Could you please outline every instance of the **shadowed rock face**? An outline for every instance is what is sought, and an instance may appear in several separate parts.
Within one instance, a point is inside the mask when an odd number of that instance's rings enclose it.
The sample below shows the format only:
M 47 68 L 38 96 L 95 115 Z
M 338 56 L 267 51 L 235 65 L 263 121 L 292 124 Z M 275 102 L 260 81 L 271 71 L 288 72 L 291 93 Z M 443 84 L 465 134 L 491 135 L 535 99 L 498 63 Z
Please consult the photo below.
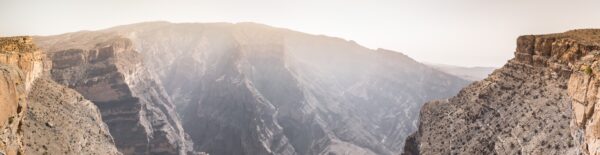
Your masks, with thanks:
M 212 154 L 341 154 L 347 153 L 366 154 L 396 154 L 401 151 L 405 137 L 416 129 L 417 112 L 423 102 L 428 100 L 449 97 L 468 82 L 459 78 L 437 71 L 419 63 L 400 53 L 381 49 L 372 50 L 342 39 L 312 35 L 250 23 L 234 24 L 219 23 L 209 24 L 176 24 L 157 22 L 123 26 L 95 32 L 81 32 L 37 38 L 43 45 L 58 45 L 80 49 L 97 49 L 96 45 L 118 36 L 130 39 L 136 51 L 143 55 L 144 63 L 151 75 L 157 77 L 157 85 L 164 88 L 177 107 L 177 111 L 182 117 L 182 125 L 194 142 L 194 149 Z M 52 51 L 63 51 L 64 55 L 54 54 L 54 60 L 58 62 L 56 71 L 64 72 L 57 74 L 53 71 L 54 79 L 76 89 L 91 100 L 111 100 L 102 96 L 123 96 L 119 82 L 109 86 L 92 84 L 119 78 L 91 78 L 91 73 L 108 70 L 100 68 L 83 71 L 79 69 L 61 69 L 60 65 L 79 61 L 88 62 L 93 60 L 80 60 L 79 56 L 69 56 L 69 50 L 55 46 L 43 46 Z M 86 96 L 88 90 L 115 90 L 111 91 L 97 91 L 93 94 L 104 93 L 96 99 Z M 86 76 L 95 81 L 66 80 Z M 86 72 L 86 75 L 62 76 Z M 102 110 L 104 102 L 96 102 Z M 90 66 L 86 63 L 71 66 Z M 111 126 L 110 118 L 105 117 L 107 122 Z M 124 115 L 113 118 L 129 118 Z M 90 53 L 80 57 L 87 58 Z
M 50 74 L 54 80 L 76 90 L 99 107 L 104 121 L 108 126 L 118 148 L 124 154 L 184 154 L 190 151 L 185 136 L 175 112 L 173 105 L 164 91 L 152 77 L 143 66 L 141 56 L 133 50 L 130 40 L 116 37 L 102 42 L 94 43 L 93 47 L 85 47 L 75 48 L 61 44 L 41 44 L 42 48 L 50 50 L 48 54 L 54 64 Z
M 517 48 L 514 59 L 510 60 L 505 66 L 497 70 L 484 80 L 473 84 L 462 90 L 457 96 L 444 101 L 435 101 L 426 104 L 421 110 L 419 130 L 412 139 L 407 139 L 406 154 L 579 154 L 599 154 L 596 139 L 600 138 L 595 129 L 599 126 L 594 112 L 598 94 L 597 75 L 600 71 L 596 60 L 600 60 L 600 30 L 575 30 L 559 34 L 528 36 L 521 36 L 517 41 Z

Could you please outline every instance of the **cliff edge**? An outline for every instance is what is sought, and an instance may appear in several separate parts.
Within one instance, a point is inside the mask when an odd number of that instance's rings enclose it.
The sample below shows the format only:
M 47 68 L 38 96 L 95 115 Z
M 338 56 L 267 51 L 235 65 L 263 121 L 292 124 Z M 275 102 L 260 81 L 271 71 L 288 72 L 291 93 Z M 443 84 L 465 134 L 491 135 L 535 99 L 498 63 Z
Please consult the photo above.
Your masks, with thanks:
M 0 39 L 0 154 L 12 155 L 23 154 L 120 154 L 117 150 L 111 137 L 106 130 L 106 126 L 99 117 L 97 108 L 79 95 L 73 91 L 43 78 L 44 70 L 52 65 L 44 61 L 45 56 L 34 44 L 31 37 L 6 37 Z M 82 125 L 87 128 L 76 127 L 72 125 Z
M 503 67 L 497 70 L 484 80 L 474 83 L 460 91 L 458 95 L 450 99 L 426 103 L 421 110 L 418 132 L 408 139 L 404 154 L 528 154 L 600 154 L 600 127 L 597 110 L 599 80 L 600 70 L 600 30 L 592 29 L 585 29 L 556 34 L 522 36 L 518 38 L 515 57 Z

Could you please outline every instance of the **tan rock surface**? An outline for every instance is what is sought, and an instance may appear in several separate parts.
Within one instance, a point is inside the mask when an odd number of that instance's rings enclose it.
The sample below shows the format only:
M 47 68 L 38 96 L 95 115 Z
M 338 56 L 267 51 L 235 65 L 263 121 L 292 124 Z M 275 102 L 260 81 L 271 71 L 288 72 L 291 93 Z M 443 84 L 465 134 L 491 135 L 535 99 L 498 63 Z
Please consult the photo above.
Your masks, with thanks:
M 107 127 L 103 122 L 99 111 L 93 103 L 83 98 L 80 94 L 73 90 L 46 79 L 39 79 L 34 84 L 31 91 L 28 95 L 28 108 L 22 125 L 24 148 L 25 154 L 46 154 L 79 155 L 83 154 L 90 155 L 114 155 L 121 154 L 117 149 Z
M 600 68 L 599 64 L 600 56 L 600 30 L 587 29 L 570 31 L 558 34 L 520 36 L 517 41 L 517 48 L 514 59 L 510 60 L 505 66 L 497 70 L 484 80 L 473 84 L 463 90 L 456 96 L 445 101 L 431 102 L 426 104 L 421 111 L 419 131 L 414 135 L 413 139 L 408 139 L 405 149 L 407 154 L 579 154 L 600 154 L 600 114 L 596 113 L 600 108 L 598 104 L 598 88 L 600 84 Z
M 26 107 L 25 97 L 26 95 L 23 75 L 17 68 L 1 64 L 0 65 L 0 153 L 8 155 L 15 155 L 19 152 L 22 152 L 21 147 L 22 149 L 21 135 L 18 130 L 19 128 L 19 123 L 24 115 L 22 110 Z
M 43 80 L 34 86 L 34 81 L 43 75 L 44 70 L 49 68 L 50 64 L 44 61 L 44 55 L 33 43 L 30 37 L 9 37 L 0 39 L 0 154 L 14 155 L 21 154 L 120 154 L 116 148 L 95 106 L 74 92 L 47 80 Z
M 22 146 L 20 127 L 20 123 L 23 117 L 23 113 L 27 106 L 26 97 L 27 92 L 36 78 L 41 75 L 43 68 L 42 55 L 40 51 L 34 46 L 30 37 L 5 37 L 0 39 L 0 153 L 12 155 L 22 152 Z

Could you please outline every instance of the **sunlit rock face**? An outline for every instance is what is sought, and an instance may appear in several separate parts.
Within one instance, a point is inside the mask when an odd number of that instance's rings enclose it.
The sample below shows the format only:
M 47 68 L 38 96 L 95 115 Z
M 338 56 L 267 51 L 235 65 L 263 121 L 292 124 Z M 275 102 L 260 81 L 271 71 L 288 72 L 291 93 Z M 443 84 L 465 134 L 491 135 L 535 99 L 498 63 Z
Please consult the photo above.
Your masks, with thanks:
M 0 153 L 10 155 L 15 155 L 23 152 L 22 137 L 22 132 L 20 128 L 21 122 L 25 115 L 25 110 L 27 107 L 27 102 L 26 100 L 27 94 L 35 79 L 41 75 L 43 69 L 42 54 L 34 45 L 30 37 L 2 37 L 0 40 Z
M 134 49 L 129 39 L 112 36 L 100 42 L 94 42 L 89 46 L 80 42 L 70 42 L 73 44 L 63 44 L 51 42 L 45 42 L 44 39 L 39 39 L 39 43 L 42 48 L 48 51 L 48 56 L 52 61 L 53 66 L 50 72 L 51 77 L 57 82 L 74 89 L 93 102 L 99 107 L 104 121 L 108 126 L 118 148 L 124 154 L 182 154 L 191 153 L 191 143 L 187 140 L 174 109 L 172 102 L 165 92 L 143 66 L 142 58 Z
M 114 145 L 113 140 L 100 116 L 96 106 L 86 100 L 74 91 L 44 78 L 42 73 L 51 65 L 44 59 L 44 55 L 34 44 L 31 37 L 5 37 L 0 39 L 0 154 L 12 155 L 25 154 L 92 154 L 115 155 L 120 154 Z
M 600 146 L 597 140 L 600 136 L 597 131 L 598 125 L 597 113 L 598 77 L 600 70 L 597 60 L 600 60 L 600 30 L 574 30 L 559 34 L 522 36 L 518 38 L 515 58 L 511 60 L 503 67 L 497 70 L 484 80 L 473 84 L 462 90 L 457 96 L 444 101 L 438 101 L 427 103 L 421 110 L 419 131 L 407 140 L 406 154 L 580 154 L 599 154 Z
M 396 154 L 401 153 L 405 137 L 415 131 L 418 111 L 422 104 L 429 100 L 450 97 L 469 82 L 425 66 L 400 53 L 382 49 L 374 50 L 363 47 L 353 42 L 325 36 L 317 36 L 251 23 L 174 24 L 163 22 L 155 22 L 122 26 L 94 32 L 80 32 L 41 38 L 40 42 L 90 48 L 114 35 L 132 40 L 133 49 L 143 55 L 143 64 L 151 75 L 139 75 L 157 77 L 156 84 L 164 89 L 175 105 L 182 121 L 183 128 L 193 141 L 195 149 L 213 154 L 342 154 L 346 153 L 367 154 Z M 79 85 L 69 85 L 75 88 L 90 85 L 83 82 Z M 105 87 L 94 87 L 103 91 Z M 117 92 L 108 94 L 120 96 Z

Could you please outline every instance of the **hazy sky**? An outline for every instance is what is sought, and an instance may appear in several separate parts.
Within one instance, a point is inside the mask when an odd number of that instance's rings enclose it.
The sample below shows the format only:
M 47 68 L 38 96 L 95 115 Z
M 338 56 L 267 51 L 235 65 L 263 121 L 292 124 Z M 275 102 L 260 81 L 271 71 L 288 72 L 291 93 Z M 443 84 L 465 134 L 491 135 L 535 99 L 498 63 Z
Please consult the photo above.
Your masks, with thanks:
M 402 52 L 420 61 L 465 66 L 500 66 L 513 56 L 516 36 L 527 34 L 552 33 L 579 28 L 600 28 L 600 0 L 416 0 L 412 1 L 398 0 L 215 0 L 211 1 L 205 0 L 188 1 L 174 0 L 55 0 L 0 0 L 0 36 L 25 35 L 48 35 L 83 30 L 94 30 L 138 22 L 162 20 L 174 22 L 241 22 L 250 21 L 315 34 L 321 34 L 353 40 L 369 48 L 384 48 Z

